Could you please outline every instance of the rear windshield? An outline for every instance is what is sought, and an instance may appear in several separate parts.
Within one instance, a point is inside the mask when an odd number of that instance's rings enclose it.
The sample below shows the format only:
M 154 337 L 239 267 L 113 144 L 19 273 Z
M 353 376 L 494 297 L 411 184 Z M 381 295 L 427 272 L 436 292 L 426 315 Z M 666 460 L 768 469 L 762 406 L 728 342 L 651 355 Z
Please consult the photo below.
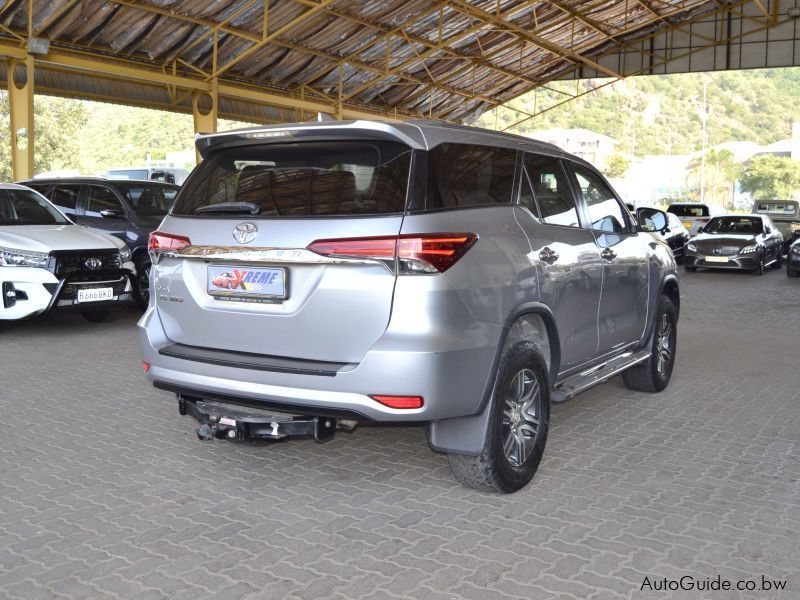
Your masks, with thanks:
M 797 214 L 797 203 L 791 202 L 760 202 L 756 204 L 756 213 L 764 213 L 779 216 L 792 216 Z
M 180 188 L 177 186 L 168 185 L 138 184 L 122 184 L 117 187 L 125 196 L 138 215 L 143 216 L 165 216 L 171 207 Z
M 696 205 L 672 205 L 667 208 L 667 212 L 674 214 L 680 217 L 705 217 L 709 216 L 709 208 L 705 205 L 700 204 Z
M 242 206 L 252 208 L 251 214 L 270 217 L 337 216 L 403 213 L 405 206 L 412 152 L 409 147 L 396 143 L 354 142 L 337 141 L 262 145 L 222 150 L 201 163 L 184 185 L 171 214 L 183 216 L 198 215 L 218 217 L 226 212 L 224 208 L 208 210 L 214 205 L 238 206 L 240 217 Z
M 68 224 L 69 222 L 60 212 L 41 196 L 35 192 L 29 190 L 11 189 L 0 189 L 0 225 L 45 225 Z
M 762 233 L 762 222 L 761 218 L 753 217 L 717 217 L 709 221 L 709 222 L 704 228 L 704 233 L 715 234 L 740 234 L 757 235 Z

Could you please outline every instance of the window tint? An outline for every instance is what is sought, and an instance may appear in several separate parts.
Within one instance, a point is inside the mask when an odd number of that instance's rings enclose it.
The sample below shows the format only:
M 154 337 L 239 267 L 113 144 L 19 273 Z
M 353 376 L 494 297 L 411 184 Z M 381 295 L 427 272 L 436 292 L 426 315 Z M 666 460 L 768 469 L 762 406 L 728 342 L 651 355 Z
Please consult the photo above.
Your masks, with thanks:
M 516 157 L 516 150 L 486 146 L 446 143 L 438 146 L 429 152 L 427 209 L 449 208 L 511 203 Z
M 137 214 L 144 216 L 162 216 L 166 215 L 172 205 L 179 188 L 165 185 L 132 185 L 119 185 L 118 190 L 122 192 L 133 207 Z
M 727 216 L 725 217 L 717 217 L 710 220 L 708 224 L 704 227 L 704 233 L 715 234 L 727 233 L 732 234 L 740 234 L 755 235 L 763 233 L 762 219 L 757 217 L 747 217 Z
M 532 214 L 538 218 L 541 218 L 535 199 L 533 192 L 533 188 L 529 178 L 527 172 L 523 169 L 519 201 L 520 205 L 530 210 Z
M 580 165 L 573 165 L 579 189 L 586 204 L 588 211 L 591 229 L 613 233 L 620 233 L 629 231 L 629 222 L 622 207 L 606 184 L 594 173 Z
M 80 185 L 59 185 L 52 190 L 50 200 L 56 206 L 63 212 L 69 216 L 75 216 L 76 208 L 80 190 Z
M 220 212 L 195 211 L 204 207 L 232 203 L 251 203 L 260 216 L 282 217 L 387 214 L 401 213 L 405 208 L 411 158 L 411 150 L 402 144 L 381 142 L 338 142 L 277 143 L 223 150 L 202 161 L 184 186 L 173 210 L 175 215 L 207 215 L 211 218 L 219 218 Z
M 89 186 L 86 202 L 85 216 L 90 217 L 101 217 L 101 211 L 106 210 L 110 210 L 123 211 L 124 209 L 118 199 L 110 189 L 102 186 Z
M 575 227 L 579 227 L 578 214 L 565 176 L 558 159 L 532 154 L 526 154 L 524 160 L 525 170 L 532 186 L 534 195 L 543 221 L 549 224 Z
M 69 222 L 43 198 L 34 192 L 28 190 L 8 189 L 0 189 L 0 225 L 38 225 L 65 224 Z

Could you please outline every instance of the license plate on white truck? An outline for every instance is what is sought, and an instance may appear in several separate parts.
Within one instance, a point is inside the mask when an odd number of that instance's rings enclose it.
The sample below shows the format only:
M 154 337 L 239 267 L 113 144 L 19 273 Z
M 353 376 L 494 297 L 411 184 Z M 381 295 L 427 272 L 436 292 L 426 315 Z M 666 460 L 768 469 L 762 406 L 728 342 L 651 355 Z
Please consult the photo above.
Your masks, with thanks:
M 82 303 L 94 302 L 112 300 L 114 296 L 113 288 L 110 287 L 106 288 L 78 289 L 77 302 Z

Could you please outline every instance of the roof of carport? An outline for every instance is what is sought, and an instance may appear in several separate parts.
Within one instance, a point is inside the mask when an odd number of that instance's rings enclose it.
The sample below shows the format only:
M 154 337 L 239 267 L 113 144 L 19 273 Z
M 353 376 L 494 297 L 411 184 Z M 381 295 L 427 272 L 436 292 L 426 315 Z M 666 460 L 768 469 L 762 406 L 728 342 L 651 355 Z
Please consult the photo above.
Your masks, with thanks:
M 262 122 L 301 120 L 309 114 L 293 110 L 296 103 L 304 110 L 318 106 L 394 116 L 420 116 L 457 121 L 469 120 L 482 112 L 548 82 L 587 70 L 614 77 L 618 74 L 596 57 L 606 51 L 729 5 L 748 3 L 680 0 L 543 0 L 369 0 L 365 2 L 344 0 L 10 0 L 0 11 L 0 56 L 24 47 L 29 36 L 50 38 L 51 53 L 37 62 L 37 87 L 43 92 L 191 111 L 191 98 L 179 93 L 180 81 L 220 81 L 220 116 Z M 163 79 L 119 78 L 113 70 L 91 73 L 86 57 L 137 69 L 160 71 Z M 268 107 L 257 92 L 269 93 Z M 231 91 L 240 88 L 252 91 L 238 96 Z

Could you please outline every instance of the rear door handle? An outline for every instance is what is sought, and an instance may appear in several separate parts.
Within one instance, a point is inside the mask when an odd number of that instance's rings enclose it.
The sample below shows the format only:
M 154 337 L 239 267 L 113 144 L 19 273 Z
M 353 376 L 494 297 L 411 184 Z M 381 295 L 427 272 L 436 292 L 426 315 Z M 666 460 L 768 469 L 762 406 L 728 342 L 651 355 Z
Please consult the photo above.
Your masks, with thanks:
M 607 261 L 611 262 L 612 261 L 617 257 L 617 255 L 614 251 L 609 248 L 605 248 L 601 253 L 601 257 Z
M 553 264 L 559 258 L 559 254 L 547 246 L 540 251 L 539 256 L 540 260 L 549 264 Z

